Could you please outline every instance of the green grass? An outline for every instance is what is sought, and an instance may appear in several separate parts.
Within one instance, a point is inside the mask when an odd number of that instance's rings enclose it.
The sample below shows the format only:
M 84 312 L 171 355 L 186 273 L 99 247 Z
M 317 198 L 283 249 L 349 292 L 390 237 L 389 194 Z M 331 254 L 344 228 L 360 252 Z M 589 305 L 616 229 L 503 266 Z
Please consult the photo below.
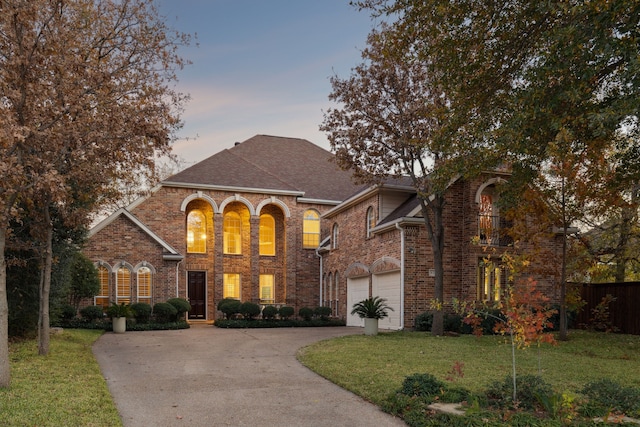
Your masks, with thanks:
M 98 365 L 92 353 L 91 346 L 103 331 L 81 330 L 65 330 L 62 334 L 51 336 L 49 356 L 38 356 L 36 342 L 32 340 L 10 344 L 11 384 L 10 389 L 0 389 L 0 426 L 110 426 L 123 426 Z
M 429 333 L 415 332 L 381 333 L 374 337 L 358 335 L 337 338 L 317 343 L 302 349 L 298 355 L 300 361 L 318 374 L 380 406 L 389 394 L 399 389 L 405 377 L 414 373 L 429 373 L 452 385 L 465 387 L 474 392 L 479 392 L 495 381 L 502 380 L 511 373 L 511 346 L 503 336 L 487 336 L 433 337 Z M 559 342 L 557 346 L 542 345 L 539 352 L 537 347 L 516 351 L 517 374 L 538 374 L 539 354 L 542 378 L 553 386 L 557 392 L 577 392 L 589 381 L 606 378 L 616 381 L 625 386 L 640 387 L 640 336 L 593 333 L 582 331 L 571 331 L 569 342 Z M 463 377 L 456 379 L 455 384 L 445 380 L 457 361 L 463 363 Z

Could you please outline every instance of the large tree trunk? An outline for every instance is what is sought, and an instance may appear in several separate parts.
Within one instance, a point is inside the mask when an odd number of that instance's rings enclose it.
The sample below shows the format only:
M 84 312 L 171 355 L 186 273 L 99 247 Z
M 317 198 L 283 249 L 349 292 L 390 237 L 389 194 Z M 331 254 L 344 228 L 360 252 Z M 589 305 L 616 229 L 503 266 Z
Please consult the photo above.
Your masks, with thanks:
M 43 263 L 41 268 L 40 289 L 40 301 L 38 325 L 38 352 L 41 356 L 49 354 L 50 328 L 49 301 L 51 280 L 52 262 L 52 250 L 53 226 L 51 223 L 48 204 L 44 206 L 44 219 L 46 226 L 46 240 L 44 250 Z
M 0 227 L 0 388 L 8 388 L 10 385 L 10 367 L 9 360 L 8 337 L 8 311 L 7 288 L 6 260 L 5 256 L 7 229 L 4 227 Z

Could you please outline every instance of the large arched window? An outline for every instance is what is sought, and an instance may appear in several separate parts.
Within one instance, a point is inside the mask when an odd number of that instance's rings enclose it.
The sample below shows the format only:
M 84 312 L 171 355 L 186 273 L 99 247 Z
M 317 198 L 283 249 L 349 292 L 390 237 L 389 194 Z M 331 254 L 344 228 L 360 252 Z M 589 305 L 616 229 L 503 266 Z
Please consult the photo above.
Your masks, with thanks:
M 123 304 L 121 303 L 129 304 L 131 301 L 131 272 L 128 267 L 121 266 L 123 267 L 118 268 L 116 275 L 116 304 Z
M 318 212 L 312 209 L 305 211 L 303 219 L 303 248 L 308 249 L 313 249 L 317 248 L 320 242 L 320 218 Z
M 151 304 L 152 290 L 152 276 L 150 268 L 146 267 L 139 267 L 137 274 L 137 288 L 138 296 L 137 294 L 138 302 L 144 303 Z
M 192 210 L 187 217 L 187 253 L 206 253 L 206 219 L 204 213 L 199 210 Z
M 223 229 L 224 235 L 223 249 L 225 254 L 242 254 L 242 223 L 240 215 L 236 212 L 229 212 L 224 215 Z
M 109 306 L 109 270 L 101 264 L 98 268 L 98 274 L 100 285 L 100 289 L 98 295 L 95 296 L 94 301 L 94 305 L 101 306 L 105 308 Z
M 268 214 L 264 214 L 260 216 L 259 233 L 259 255 L 276 255 L 275 238 L 275 222 L 274 217 Z

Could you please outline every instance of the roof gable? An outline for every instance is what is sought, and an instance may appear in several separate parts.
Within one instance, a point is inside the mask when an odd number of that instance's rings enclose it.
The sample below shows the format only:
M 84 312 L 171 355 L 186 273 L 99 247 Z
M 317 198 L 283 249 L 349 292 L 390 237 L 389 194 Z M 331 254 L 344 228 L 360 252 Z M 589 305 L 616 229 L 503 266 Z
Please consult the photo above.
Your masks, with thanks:
M 257 135 L 245 141 L 218 153 L 167 179 L 164 183 L 245 188 L 252 188 L 303 193 L 306 199 L 340 201 L 352 194 L 357 187 L 351 180 L 351 173 L 338 168 L 331 153 L 304 139 Z

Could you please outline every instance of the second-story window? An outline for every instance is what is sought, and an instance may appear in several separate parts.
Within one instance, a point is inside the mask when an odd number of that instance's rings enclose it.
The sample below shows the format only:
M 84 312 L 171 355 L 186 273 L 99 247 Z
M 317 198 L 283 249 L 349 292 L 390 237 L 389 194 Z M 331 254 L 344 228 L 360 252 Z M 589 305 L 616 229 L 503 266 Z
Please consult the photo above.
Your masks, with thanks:
M 334 224 L 332 230 L 332 248 L 334 249 L 338 248 L 339 231 L 339 227 L 338 224 Z
M 204 213 L 199 210 L 192 210 L 187 217 L 187 253 L 206 253 L 206 219 Z
M 308 249 L 313 249 L 317 248 L 320 242 L 320 218 L 318 212 L 312 209 L 305 211 L 303 219 L 303 248 Z
M 274 217 L 268 214 L 264 214 L 260 216 L 259 233 L 259 255 L 276 255 L 275 240 L 275 222 Z
M 223 250 L 225 254 L 241 254 L 242 252 L 241 224 L 242 224 L 240 216 L 237 212 L 229 212 L 224 215 L 223 226 L 224 239 L 223 246 Z

